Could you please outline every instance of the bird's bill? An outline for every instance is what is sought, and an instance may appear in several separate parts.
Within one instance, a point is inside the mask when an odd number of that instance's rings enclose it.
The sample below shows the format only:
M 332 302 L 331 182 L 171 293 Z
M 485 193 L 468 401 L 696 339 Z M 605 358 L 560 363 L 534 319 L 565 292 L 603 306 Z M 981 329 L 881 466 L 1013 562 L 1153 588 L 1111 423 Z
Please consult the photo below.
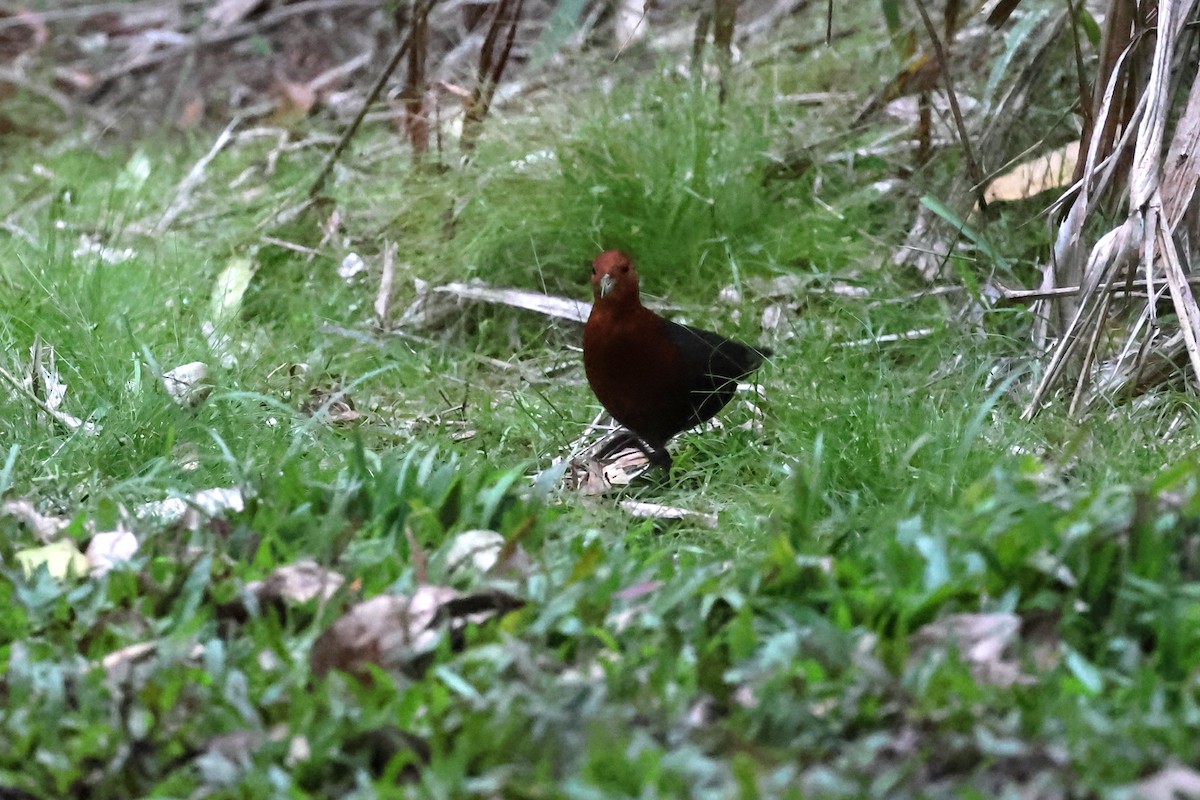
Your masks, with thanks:
M 602 300 L 612 291 L 615 286 L 616 280 L 611 274 L 605 274 L 600 277 L 599 284 L 599 295 Z

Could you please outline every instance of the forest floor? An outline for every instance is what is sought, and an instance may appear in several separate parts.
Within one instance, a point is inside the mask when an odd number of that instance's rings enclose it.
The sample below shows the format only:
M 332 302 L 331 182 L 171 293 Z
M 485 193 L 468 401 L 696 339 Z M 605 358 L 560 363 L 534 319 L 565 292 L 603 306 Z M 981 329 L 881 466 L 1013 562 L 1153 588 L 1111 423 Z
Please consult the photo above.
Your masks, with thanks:
M 1166 392 L 1078 421 L 1054 404 L 1029 422 L 1021 414 L 1034 364 L 1026 307 L 989 303 L 977 287 L 994 276 L 1029 287 L 1048 250 L 1042 198 L 1004 205 L 988 232 L 1000 264 L 967 247 L 947 254 L 949 277 L 935 286 L 892 264 L 922 196 L 936 196 L 959 166 L 951 147 L 914 170 L 915 147 L 888 148 L 912 122 L 888 115 L 848 130 L 856 108 L 900 68 L 881 28 L 864 26 L 823 46 L 811 8 L 781 28 L 811 48 L 744 53 L 722 102 L 716 85 L 635 47 L 619 60 L 575 58 L 571 77 L 494 109 L 471 161 L 435 152 L 418 162 L 391 127 L 366 125 L 314 205 L 305 196 L 337 132 L 320 114 L 269 125 L 187 131 L 97 143 L 83 135 L 5 142 L 0 161 L 0 579 L 0 795 L 7 797 L 1053 797 L 1166 796 L 1200 785 L 1200 693 L 1200 466 L 1194 458 L 1192 396 Z M 579 322 L 476 297 L 484 287 L 588 300 L 590 259 L 609 246 L 633 253 L 647 294 L 673 317 L 771 348 L 775 354 L 713 426 L 677 438 L 671 477 L 652 472 L 601 493 L 570 486 L 562 464 L 600 409 L 582 374 Z M 1064 122 L 1055 95 L 1046 96 L 1044 137 Z

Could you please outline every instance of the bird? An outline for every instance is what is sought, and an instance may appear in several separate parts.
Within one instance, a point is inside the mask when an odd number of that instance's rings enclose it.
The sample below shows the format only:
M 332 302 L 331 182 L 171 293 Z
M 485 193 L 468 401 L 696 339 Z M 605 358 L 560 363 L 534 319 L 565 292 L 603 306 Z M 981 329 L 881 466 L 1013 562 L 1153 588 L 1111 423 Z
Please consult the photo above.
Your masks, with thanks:
M 671 473 L 673 463 L 665 444 L 677 434 L 710 420 L 733 398 L 738 382 L 752 374 L 771 353 L 770 349 L 753 347 L 708 331 L 670 321 L 645 308 L 641 303 L 638 271 L 629 255 L 618 250 L 604 250 L 593 260 L 591 277 L 594 301 L 584 328 L 583 359 L 587 381 L 603 407 L 627 432 L 617 436 L 595 456 L 598 460 L 631 445 L 642 451 L 651 463 Z

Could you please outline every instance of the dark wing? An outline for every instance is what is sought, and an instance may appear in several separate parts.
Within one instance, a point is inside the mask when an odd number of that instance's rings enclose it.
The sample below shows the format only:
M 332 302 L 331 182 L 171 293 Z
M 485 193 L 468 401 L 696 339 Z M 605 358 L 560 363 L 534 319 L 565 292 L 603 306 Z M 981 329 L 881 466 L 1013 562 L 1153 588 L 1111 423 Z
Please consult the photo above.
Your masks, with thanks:
M 692 415 L 691 426 L 707 421 L 729 402 L 736 390 L 736 384 L 754 371 L 772 351 L 759 349 L 731 340 L 712 332 L 663 320 L 667 336 L 678 349 L 687 367 Z

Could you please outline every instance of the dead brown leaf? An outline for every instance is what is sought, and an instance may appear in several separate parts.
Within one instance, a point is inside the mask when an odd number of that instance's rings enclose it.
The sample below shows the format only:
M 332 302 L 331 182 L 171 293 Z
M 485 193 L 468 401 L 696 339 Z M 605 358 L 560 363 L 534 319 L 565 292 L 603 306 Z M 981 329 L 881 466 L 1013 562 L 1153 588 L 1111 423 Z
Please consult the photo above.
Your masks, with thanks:
M 43 16 L 32 11 L 0 9 L 0 20 L 4 20 L 8 23 L 0 32 L 0 64 L 11 62 L 21 56 L 37 51 L 45 45 L 49 37 L 49 32 Z
M 1010 613 L 961 613 L 947 615 L 918 629 L 911 637 L 912 652 L 909 661 L 910 666 L 948 648 L 954 649 L 970 667 L 973 675 L 979 682 L 1005 687 L 1033 682 L 1033 678 L 1022 671 L 1019 665 L 1011 659 L 1011 653 L 1019 639 L 1021 620 L 1017 615 Z
M 380 595 L 355 605 L 318 637 L 310 654 L 310 667 L 316 676 L 322 676 L 335 669 L 349 673 L 365 681 L 369 674 L 367 667 L 372 664 L 385 670 L 416 674 L 422 671 L 445 634 L 458 638 L 467 625 L 477 625 L 522 606 L 524 601 L 505 593 L 494 591 L 464 594 L 448 587 L 428 585 L 419 587 L 412 595 Z
M 309 398 L 301 407 L 302 412 L 310 416 L 316 416 L 322 413 L 332 424 L 346 424 L 360 420 L 364 416 L 356 408 L 353 398 L 345 391 L 335 386 L 323 387 L 318 386 L 310 389 Z

